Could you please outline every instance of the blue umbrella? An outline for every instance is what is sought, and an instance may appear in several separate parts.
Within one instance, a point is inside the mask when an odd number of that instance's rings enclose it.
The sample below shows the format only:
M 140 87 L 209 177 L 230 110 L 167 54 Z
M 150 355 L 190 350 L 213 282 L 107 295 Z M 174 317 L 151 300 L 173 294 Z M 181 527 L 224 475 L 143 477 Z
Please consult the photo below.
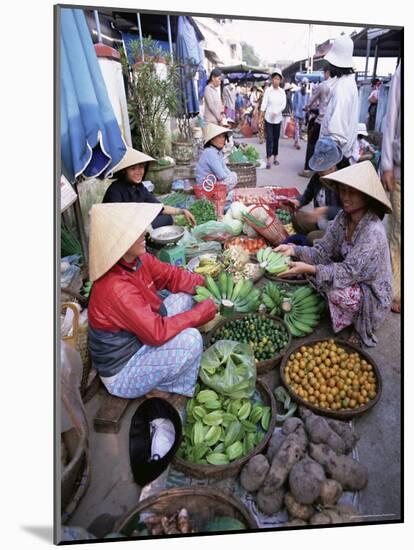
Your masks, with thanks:
M 197 115 L 199 111 L 199 102 L 194 81 L 194 74 L 200 68 L 202 60 L 200 53 L 200 47 L 193 27 L 187 17 L 183 16 L 179 16 L 178 20 L 176 44 L 176 57 L 180 67 L 179 71 L 181 92 L 182 92 L 182 113 L 191 116 Z
M 73 182 L 80 175 L 105 178 L 121 160 L 126 152 L 126 146 L 110 102 L 83 10 L 62 8 L 61 13 L 61 152 L 63 171 L 68 179 Z

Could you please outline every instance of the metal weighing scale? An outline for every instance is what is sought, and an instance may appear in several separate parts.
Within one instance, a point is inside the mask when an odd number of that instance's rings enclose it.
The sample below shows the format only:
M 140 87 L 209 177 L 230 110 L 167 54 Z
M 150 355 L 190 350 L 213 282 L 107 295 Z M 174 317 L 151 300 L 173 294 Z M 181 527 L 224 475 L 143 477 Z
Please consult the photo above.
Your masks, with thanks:
M 179 226 L 171 225 L 173 226 L 165 226 L 157 228 L 150 232 L 150 236 L 151 240 L 158 245 L 162 245 L 162 247 L 157 254 L 158 260 L 177 266 L 184 266 L 186 262 L 185 257 L 185 248 L 175 244 L 184 236 L 184 228 Z

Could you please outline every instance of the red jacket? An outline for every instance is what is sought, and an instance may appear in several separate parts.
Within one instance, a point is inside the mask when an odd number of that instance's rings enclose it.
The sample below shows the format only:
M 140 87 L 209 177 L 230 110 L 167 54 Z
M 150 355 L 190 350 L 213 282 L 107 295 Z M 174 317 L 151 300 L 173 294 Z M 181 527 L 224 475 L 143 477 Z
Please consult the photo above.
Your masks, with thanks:
M 156 292 L 160 290 L 167 289 L 174 293 L 183 292 L 195 294 L 195 286 L 205 284 L 203 277 L 160 261 L 149 253 L 140 257 L 141 265 L 134 271 L 135 264 L 128 264 L 122 261 L 123 267 L 118 263 L 113 268 L 94 283 L 92 290 L 88 308 L 88 321 L 92 329 L 112 332 L 125 331 L 132 333 L 144 344 L 158 346 L 163 344 L 185 329 L 198 327 L 214 318 L 216 312 L 216 308 L 212 300 L 207 300 L 194 306 L 191 310 L 169 317 L 160 315 L 160 308 L 162 301 Z

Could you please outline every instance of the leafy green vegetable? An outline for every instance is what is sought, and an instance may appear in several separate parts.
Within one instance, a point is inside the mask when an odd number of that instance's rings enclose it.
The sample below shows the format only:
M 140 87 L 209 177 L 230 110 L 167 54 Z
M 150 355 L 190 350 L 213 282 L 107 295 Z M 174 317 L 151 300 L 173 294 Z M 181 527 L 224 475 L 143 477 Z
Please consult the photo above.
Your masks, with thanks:
M 78 255 L 82 256 L 82 251 L 80 242 L 72 231 L 63 223 L 61 225 L 61 257 L 64 257 L 74 255 Z

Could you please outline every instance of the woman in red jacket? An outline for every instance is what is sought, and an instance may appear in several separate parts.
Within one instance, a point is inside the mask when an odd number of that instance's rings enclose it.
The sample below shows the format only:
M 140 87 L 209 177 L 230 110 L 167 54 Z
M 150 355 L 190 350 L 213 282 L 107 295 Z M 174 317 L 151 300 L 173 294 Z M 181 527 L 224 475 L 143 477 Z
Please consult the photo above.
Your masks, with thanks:
M 198 373 L 202 351 L 202 339 L 197 327 L 213 319 L 217 308 L 211 299 L 193 306 L 192 296 L 197 285 L 204 285 L 204 278 L 160 261 L 145 251 L 145 236 L 147 228 L 163 207 L 159 204 L 137 203 L 107 203 L 93 206 L 91 210 L 90 245 L 89 256 L 90 280 L 94 282 L 88 308 L 89 330 L 89 345 L 92 361 L 109 393 L 123 398 L 136 398 L 154 390 L 192 396 Z M 166 288 L 172 293 L 163 302 L 157 293 Z

